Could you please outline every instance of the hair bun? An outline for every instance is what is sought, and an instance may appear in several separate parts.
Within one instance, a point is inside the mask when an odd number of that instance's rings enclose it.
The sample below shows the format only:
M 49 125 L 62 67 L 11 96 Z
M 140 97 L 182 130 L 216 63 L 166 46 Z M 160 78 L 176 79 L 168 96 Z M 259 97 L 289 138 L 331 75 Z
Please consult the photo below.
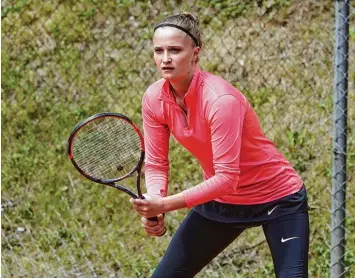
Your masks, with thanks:
M 185 17 L 189 19 L 194 22 L 195 22 L 196 25 L 199 25 L 199 21 L 198 17 L 193 14 L 189 12 L 183 12 L 181 13 L 180 14 L 180 15 Z

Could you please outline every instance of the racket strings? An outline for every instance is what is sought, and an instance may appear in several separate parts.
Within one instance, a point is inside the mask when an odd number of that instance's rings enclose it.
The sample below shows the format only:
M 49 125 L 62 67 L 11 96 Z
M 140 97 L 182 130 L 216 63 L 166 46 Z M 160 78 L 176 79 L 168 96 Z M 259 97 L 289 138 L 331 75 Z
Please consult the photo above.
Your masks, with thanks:
M 93 177 L 106 180 L 113 179 L 117 179 L 126 175 L 132 171 L 137 165 L 140 159 L 141 153 L 141 141 L 139 136 L 133 126 L 126 121 L 117 117 L 103 117 L 91 121 L 82 127 L 77 133 L 72 145 L 73 158 L 76 163 L 84 172 Z

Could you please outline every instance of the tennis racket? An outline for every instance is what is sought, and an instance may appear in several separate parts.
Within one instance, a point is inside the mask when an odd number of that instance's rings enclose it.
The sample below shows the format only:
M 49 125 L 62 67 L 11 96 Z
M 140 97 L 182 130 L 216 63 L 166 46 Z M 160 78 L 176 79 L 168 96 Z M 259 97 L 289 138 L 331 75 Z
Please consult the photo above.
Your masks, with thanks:
M 143 137 L 138 127 L 126 116 L 121 114 L 104 112 L 92 116 L 79 123 L 74 129 L 71 134 L 68 141 L 68 156 L 77 170 L 85 177 L 91 181 L 113 187 L 126 193 L 136 199 L 144 199 L 140 186 L 141 172 L 145 154 Z M 136 172 L 136 189 L 134 190 L 116 183 L 132 176 Z M 157 217 L 147 218 L 152 221 L 157 221 Z

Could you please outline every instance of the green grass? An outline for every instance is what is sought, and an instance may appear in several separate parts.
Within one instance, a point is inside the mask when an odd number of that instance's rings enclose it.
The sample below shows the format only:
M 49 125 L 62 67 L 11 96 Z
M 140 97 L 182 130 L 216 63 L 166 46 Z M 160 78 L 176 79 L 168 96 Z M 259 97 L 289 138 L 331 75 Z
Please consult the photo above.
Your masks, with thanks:
M 151 36 L 153 24 L 160 18 L 174 11 L 186 10 L 198 13 L 204 33 L 205 48 L 201 57 L 201 67 L 224 77 L 240 89 L 248 98 L 257 112 L 267 135 L 293 164 L 304 180 L 308 189 L 311 221 L 310 277 L 329 277 L 329 258 L 330 230 L 326 227 L 330 224 L 331 188 L 333 84 L 334 10 L 332 1 L 289 1 L 283 0 L 261 1 L 260 8 L 252 1 L 197 1 L 193 3 L 181 1 L 107 1 L 91 0 L 67 1 L 12 0 L 5 3 L 2 10 L 2 129 L 1 133 L 2 153 L 2 277 L 147 277 L 155 267 L 187 211 L 183 210 L 167 214 L 168 234 L 158 239 L 147 237 L 140 226 L 140 217 L 130 211 L 129 197 L 113 189 L 87 181 L 76 172 L 66 154 L 66 142 L 74 125 L 92 114 L 104 111 L 120 112 L 131 116 L 134 122 L 141 123 L 141 98 L 146 88 L 158 78 L 152 58 Z M 199 273 L 198 277 L 274 277 L 271 258 L 261 228 L 254 228 L 245 233 Z M 354 191 L 355 155 L 354 64 L 350 62 L 349 85 L 348 139 L 347 232 L 346 277 L 354 277 L 355 232 L 353 224 L 355 216 Z M 170 155 L 171 171 L 169 177 L 170 193 L 176 193 L 202 181 L 201 169 L 196 160 L 172 138 Z M 354 29 L 350 28 L 350 54 L 354 53 Z

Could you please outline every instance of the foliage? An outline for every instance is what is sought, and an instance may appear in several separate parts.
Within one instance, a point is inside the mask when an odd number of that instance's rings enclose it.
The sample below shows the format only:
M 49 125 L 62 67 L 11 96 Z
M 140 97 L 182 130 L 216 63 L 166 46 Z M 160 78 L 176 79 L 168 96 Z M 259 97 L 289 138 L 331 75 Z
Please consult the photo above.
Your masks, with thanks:
M 279 0 L 257 1 L 153 1 L 53 0 L 49 1 L 29 0 L 2 1 L 2 120 L 1 142 L 2 146 L 2 277 L 147 277 L 158 262 L 187 210 L 167 214 L 168 235 L 158 239 L 146 237 L 140 227 L 140 218 L 132 213 L 127 197 L 117 191 L 86 181 L 75 172 L 66 155 L 66 142 L 72 128 L 85 117 L 101 111 L 114 111 L 130 115 L 135 122 L 141 123 L 141 98 L 145 89 L 158 78 L 152 58 L 150 41 L 153 22 L 169 13 L 184 10 L 198 13 L 204 32 L 205 46 L 201 61 L 201 68 L 221 75 L 243 91 L 257 112 L 266 134 L 294 165 L 306 183 L 311 207 L 311 228 L 310 275 L 314 277 L 328 277 L 330 232 L 325 224 L 330 224 L 330 202 L 332 143 L 332 98 L 333 10 L 332 1 L 295 1 Z M 272 260 L 260 229 L 252 229 L 240 238 L 200 273 L 200 277 L 273 277 Z M 348 202 L 346 276 L 354 277 L 355 230 L 352 224 L 355 216 L 354 193 L 355 145 L 354 83 L 349 87 L 348 174 Z M 197 161 L 172 138 L 170 156 L 170 193 L 176 193 L 202 181 L 201 169 Z M 354 81 L 355 71 L 351 63 L 349 80 Z M 352 54 L 354 49 L 353 27 L 350 34 Z

